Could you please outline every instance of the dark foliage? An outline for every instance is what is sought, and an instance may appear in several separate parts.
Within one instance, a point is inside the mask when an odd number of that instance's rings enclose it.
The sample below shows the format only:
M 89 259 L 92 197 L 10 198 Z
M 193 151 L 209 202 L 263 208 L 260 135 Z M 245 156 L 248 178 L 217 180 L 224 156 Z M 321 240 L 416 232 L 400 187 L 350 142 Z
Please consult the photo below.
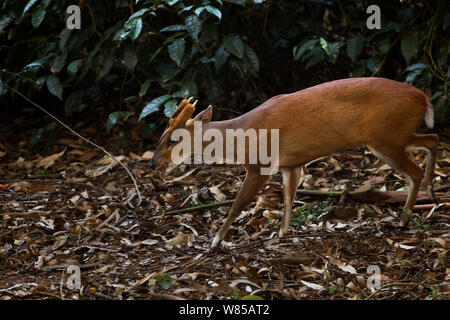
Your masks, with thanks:
M 93 112 L 98 105 L 109 105 L 106 128 L 108 132 L 115 123 L 132 118 L 143 119 L 151 124 L 146 127 L 150 130 L 162 115 L 170 116 L 180 98 L 188 96 L 199 97 L 202 106 L 209 104 L 231 108 L 244 113 L 275 94 L 295 91 L 315 84 L 340 78 L 360 76 L 381 76 L 411 83 L 425 91 L 431 96 L 439 120 L 444 120 L 448 103 L 450 32 L 450 17 L 448 1 L 353 1 L 335 0 L 285 1 L 205 0 L 201 1 L 121 0 L 72 1 L 62 0 L 3 0 L 0 5 L 0 95 L 9 102 L 15 97 L 1 82 L 22 90 L 29 96 L 38 97 L 61 107 L 58 112 L 69 116 L 86 109 Z M 381 29 L 368 30 L 366 23 L 371 14 L 365 13 L 369 4 L 378 4 L 381 9 Z M 65 22 L 71 17 L 66 8 L 75 3 L 81 8 L 81 30 L 68 30 Z

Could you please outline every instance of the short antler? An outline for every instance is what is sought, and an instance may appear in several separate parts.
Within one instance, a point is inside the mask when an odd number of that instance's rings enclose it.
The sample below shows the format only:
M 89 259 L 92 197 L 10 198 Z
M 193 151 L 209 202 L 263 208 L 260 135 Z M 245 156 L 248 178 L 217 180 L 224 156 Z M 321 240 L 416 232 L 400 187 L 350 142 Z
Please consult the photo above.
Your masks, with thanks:
M 190 97 L 189 99 L 183 99 L 169 120 L 169 132 L 171 132 L 176 129 L 184 126 L 186 122 L 191 116 L 194 113 L 196 104 L 197 104 L 197 100 L 193 103 L 195 104 L 190 104 L 190 101 L 194 98 Z

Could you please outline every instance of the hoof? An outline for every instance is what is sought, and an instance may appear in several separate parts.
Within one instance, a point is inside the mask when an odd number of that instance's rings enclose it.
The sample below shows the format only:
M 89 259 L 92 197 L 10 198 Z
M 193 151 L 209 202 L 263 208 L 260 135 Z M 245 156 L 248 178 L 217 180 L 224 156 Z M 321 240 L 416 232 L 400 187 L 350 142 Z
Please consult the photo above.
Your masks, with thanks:
M 213 254 L 218 252 L 219 250 L 217 246 L 216 247 L 212 247 L 212 245 L 207 252 L 209 254 Z
M 211 245 L 211 249 L 215 248 L 219 245 L 222 240 L 218 235 L 219 234 L 216 234 L 213 240 Z
M 285 234 L 286 236 L 287 231 L 280 229 L 278 235 L 280 238 L 284 236 Z

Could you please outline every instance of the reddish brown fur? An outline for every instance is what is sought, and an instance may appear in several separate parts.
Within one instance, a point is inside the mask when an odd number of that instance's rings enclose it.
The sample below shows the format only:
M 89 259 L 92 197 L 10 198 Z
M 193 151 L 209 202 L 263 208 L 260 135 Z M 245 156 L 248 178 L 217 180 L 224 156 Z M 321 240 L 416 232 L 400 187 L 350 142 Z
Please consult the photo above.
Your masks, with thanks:
M 383 78 L 353 78 L 328 82 L 293 93 L 275 96 L 251 111 L 235 119 L 224 121 L 210 122 L 211 110 L 197 116 L 195 120 L 202 120 L 204 130 L 211 128 L 219 129 L 225 135 L 225 129 L 279 129 L 279 164 L 283 176 L 285 210 L 279 235 L 286 234 L 293 200 L 299 177 L 299 167 L 307 162 L 341 149 L 361 144 L 367 145 L 375 154 L 406 176 L 410 183 L 408 197 L 405 208 L 411 209 L 415 202 L 422 177 L 423 170 L 408 158 L 407 149 L 424 149 L 428 153 L 425 177 L 425 186 L 430 198 L 434 198 L 431 186 L 432 175 L 434 171 L 438 141 L 437 135 L 420 135 L 415 133 L 427 113 L 427 125 L 433 122 L 433 110 L 427 95 L 410 85 Z M 247 172 L 246 179 L 231 208 L 229 215 L 211 244 L 213 248 L 224 238 L 233 220 L 254 197 L 269 177 L 261 175 L 257 165 L 245 165 Z M 168 161 L 169 146 L 164 144 L 169 138 L 164 135 L 155 155 L 159 162 Z M 402 224 L 407 224 L 408 216 L 402 215 Z

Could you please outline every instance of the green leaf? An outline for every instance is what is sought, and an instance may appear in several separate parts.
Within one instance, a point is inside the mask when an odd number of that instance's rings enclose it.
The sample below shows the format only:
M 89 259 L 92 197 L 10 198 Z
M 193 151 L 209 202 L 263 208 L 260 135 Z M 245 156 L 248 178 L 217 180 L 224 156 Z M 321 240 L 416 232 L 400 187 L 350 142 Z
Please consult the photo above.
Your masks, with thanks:
M 71 30 L 64 28 L 62 32 L 60 33 L 58 37 L 59 41 L 58 44 L 59 48 L 61 51 L 65 51 L 65 48 L 69 38 L 71 34 Z
M 127 22 L 128 22 L 139 17 L 141 17 L 147 12 L 151 9 L 149 8 L 144 8 L 140 10 L 139 10 L 133 14 L 129 17 Z
M 143 24 L 141 18 L 133 20 L 134 21 L 131 25 L 131 38 L 133 41 L 137 39 L 141 32 Z
M 100 62 L 99 66 L 97 70 L 97 77 L 96 79 L 97 81 L 101 79 L 106 75 L 108 74 L 112 67 L 114 62 L 114 55 L 105 53 L 108 55 L 100 57 Z
M 171 276 L 168 274 L 158 274 L 153 277 L 154 278 L 158 281 L 157 282 L 161 287 L 161 288 L 166 290 L 170 288 L 171 286 Z
M 33 9 L 32 17 L 31 21 L 34 28 L 37 29 L 44 19 L 46 14 L 46 11 L 44 7 L 40 5 Z
M 389 51 L 391 47 L 392 43 L 391 38 L 385 38 L 379 43 L 378 47 L 378 51 L 381 56 L 386 55 Z
M 176 109 L 177 107 L 177 100 L 175 99 L 169 99 L 164 105 L 164 113 L 167 118 L 170 118 Z
M 229 62 L 232 69 L 235 73 L 238 76 L 242 79 L 244 79 L 247 73 L 247 71 L 245 67 L 245 65 L 241 60 L 234 58 L 230 58 L 230 60 Z
M 186 27 L 192 38 L 196 41 L 198 41 L 198 36 L 201 31 L 202 27 L 202 23 L 198 16 L 196 15 L 190 15 L 185 19 L 185 23 Z
M 325 40 L 327 39 L 321 38 L 320 39 L 320 43 L 321 47 L 325 52 L 333 64 L 334 63 L 335 63 L 339 53 L 339 49 L 341 45 L 341 43 L 339 42 L 329 42 Z
M 213 6 L 208 5 L 204 7 L 210 14 L 215 15 L 220 21 L 222 17 L 222 15 L 221 11 L 217 8 Z
M 243 58 L 244 50 L 244 44 L 239 35 L 234 34 L 230 34 L 226 36 L 225 36 L 223 40 L 223 44 L 226 49 L 232 54 L 241 59 Z
M 6 27 L 13 21 L 13 15 L 9 16 L 2 15 L 1 17 L 0 24 L 0 35 Z
M 430 66 L 426 64 L 422 63 L 418 63 L 411 65 L 406 68 L 405 71 L 416 71 L 414 70 L 429 68 Z
M 430 98 L 431 102 L 432 101 L 437 98 L 441 96 L 442 96 L 443 92 L 442 91 L 438 91 L 434 93 Z
M 142 9 L 134 14 L 126 21 L 122 30 L 119 38 L 122 40 L 127 39 L 129 35 L 133 41 L 137 39 L 140 34 L 142 30 L 143 23 L 142 20 L 143 10 L 145 10 L 146 9 Z M 144 12 L 144 13 L 149 10 L 149 9 Z
M 44 63 L 43 59 L 38 59 L 40 60 L 37 60 L 26 65 L 23 69 L 23 71 L 26 71 L 33 68 L 38 67 L 44 67 L 43 63 Z
M 306 57 L 309 56 L 311 57 L 307 64 L 305 66 L 305 70 L 307 70 L 326 58 L 325 54 L 321 47 L 317 47 L 309 52 L 312 54 L 308 55 L 310 54 L 304 56 L 306 61 Z
M 69 77 L 71 77 L 75 75 L 79 69 L 79 67 L 83 60 L 81 59 L 77 59 L 73 61 L 68 65 L 67 69 Z
M 170 95 L 165 95 L 158 97 L 149 102 L 143 109 L 139 117 L 139 121 L 150 114 L 158 111 L 160 106 L 163 104 L 173 96 Z
M 53 73 L 57 73 L 61 71 L 65 64 L 66 59 L 67 57 L 67 53 L 65 53 L 55 58 L 51 67 L 51 72 Z
M 23 16 L 24 16 L 29 9 L 38 1 L 36 0 L 30 0 L 26 5 L 23 11 L 22 17 Z
M 159 31 L 161 32 L 165 32 L 182 31 L 187 30 L 186 26 L 184 25 L 173 25 L 165 27 L 164 28 Z
M 138 62 L 138 58 L 136 53 L 134 49 L 130 47 L 126 47 L 124 53 L 124 60 L 125 64 L 128 68 L 128 69 L 132 71 L 136 66 Z
M 215 62 L 215 68 L 216 72 L 218 72 L 226 62 L 230 54 L 225 48 L 223 45 L 216 50 L 214 58 Z
M 378 66 L 381 62 L 381 59 L 377 56 L 373 56 L 369 58 L 366 64 L 368 69 L 372 72 L 374 72 Z
M 118 111 L 110 114 L 109 113 L 108 119 L 106 125 L 106 130 L 109 135 L 110 133 L 110 131 L 113 126 L 119 121 L 117 120 L 123 119 L 125 122 L 130 116 L 134 115 L 134 112 L 130 111 Z
M 354 63 L 357 59 L 361 52 L 363 47 L 364 47 L 365 40 L 364 36 L 360 35 L 356 35 L 351 38 L 347 41 L 347 55 L 351 58 Z
M 418 51 L 418 46 L 419 42 L 417 36 L 413 33 L 407 33 L 402 37 L 401 42 L 401 51 L 408 65 L 410 61 L 410 60 L 414 54 Z
M 170 58 L 176 63 L 178 67 L 180 66 L 181 62 L 185 49 L 185 41 L 183 38 L 179 39 L 178 39 L 173 42 L 168 46 L 168 50 Z
M 443 121 L 445 118 L 447 111 L 447 101 L 448 101 L 446 97 L 441 97 L 438 102 L 434 107 L 436 113 L 436 117 L 441 120 Z
M 77 90 L 73 92 L 72 92 L 66 100 L 64 108 L 66 117 L 68 117 L 74 113 L 76 111 L 77 111 L 82 103 L 82 99 L 84 94 L 84 90 Z
M 57 97 L 61 100 L 63 100 L 62 94 L 63 92 L 63 88 L 61 83 L 59 79 L 56 75 L 49 75 L 46 80 L 46 85 L 50 93 Z
M 405 80 L 406 83 L 412 83 L 416 78 L 416 77 L 422 73 L 423 69 L 417 69 L 409 73 L 408 74 Z
M 192 96 L 197 96 L 198 92 L 198 89 L 196 84 L 194 81 L 190 81 L 185 84 L 177 91 L 173 93 L 172 92 L 172 97 L 175 98 L 186 98 Z
M 201 12 L 207 8 L 204 7 L 199 7 L 195 9 L 194 12 L 197 16 L 200 16 Z
M 177 13 L 180 15 L 184 12 L 190 11 L 190 10 L 195 6 L 192 5 L 188 6 L 184 8 L 180 11 Z
M 364 75 L 366 71 L 366 69 L 364 65 L 360 65 L 351 71 L 349 76 L 352 77 L 360 77 Z
M 139 97 L 140 97 L 144 96 L 147 92 L 151 84 L 152 80 L 152 79 L 149 78 L 144 81 L 144 82 L 141 86 L 139 93 Z
M 310 39 L 305 41 L 305 40 L 298 45 L 293 48 L 293 52 L 294 60 L 298 60 L 307 52 L 311 50 L 318 44 L 319 40 L 317 39 Z
M 248 57 L 249 66 L 249 70 L 252 75 L 257 76 L 259 72 L 260 68 L 259 60 L 257 55 L 255 51 L 249 46 L 245 44 L 245 55 L 247 59 Z
M 226 2 L 235 4 L 243 6 L 247 5 L 246 4 L 246 0 L 227 0 Z M 321 1 L 317 0 L 315 1 L 319 2 Z M 256 1 L 255 2 L 256 4 Z

